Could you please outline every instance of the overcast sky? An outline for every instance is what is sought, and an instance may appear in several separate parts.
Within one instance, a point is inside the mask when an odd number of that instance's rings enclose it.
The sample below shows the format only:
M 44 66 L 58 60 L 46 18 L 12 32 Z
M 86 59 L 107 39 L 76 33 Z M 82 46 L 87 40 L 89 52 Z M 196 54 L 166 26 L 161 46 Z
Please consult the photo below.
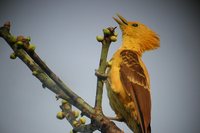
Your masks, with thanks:
M 78 94 L 90 104 L 94 105 L 95 98 L 96 78 L 94 75 L 94 71 L 98 66 L 101 47 L 96 40 L 96 35 L 102 35 L 102 29 L 111 26 L 117 26 L 117 24 L 112 18 L 117 12 L 130 21 L 140 21 L 147 25 L 160 35 L 161 41 L 161 46 L 158 50 L 147 52 L 143 55 L 143 59 L 148 69 L 151 78 L 152 100 L 152 133 L 197 133 L 200 129 L 199 121 L 200 117 L 200 98 L 199 75 L 200 61 L 199 44 L 200 40 L 199 33 L 200 29 L 199 10 L 198 4 L 190 0 L 185 1 L 179 0 L 155 0 L 147 1 L 143 0 L 137 1 L 107 0 L 72 0 L 43 1 L 37 0 L 0 0 L 0 25 L 9 20 L 12 24 L 11 31 L 14 35 L 18 35 L 31 36 L 31 42 L 37 46 L 36 51 L 46 63 L 72 90 Z M 71 127 L 66 120 L 61 121 L 56 118 L 56 113 L 60 111 L 59 106 L 60 103 L 55 99 L 55 95 L 47 89 L 43 89 L 40 82 L 36 78 L 31 75 L 31 71 L 18 59 L 10 61 L 9 56 L 12 51 L 3 39 L 0 39 L 0 133 L 66 133 L 70 131 Z M 109 116 L 114 116 L 114 112 L 110 108 L 106 94 L 104 90 L 103 105 L 104 113 Z M 109 53 L 109 59 L 121 43 L 121 33 L 118 27 L 116 32 L 119 32 L 118 41 L 112 44 Z M 127 133 L 131 132 L 125 124 L 117 123 L 117 125 Z

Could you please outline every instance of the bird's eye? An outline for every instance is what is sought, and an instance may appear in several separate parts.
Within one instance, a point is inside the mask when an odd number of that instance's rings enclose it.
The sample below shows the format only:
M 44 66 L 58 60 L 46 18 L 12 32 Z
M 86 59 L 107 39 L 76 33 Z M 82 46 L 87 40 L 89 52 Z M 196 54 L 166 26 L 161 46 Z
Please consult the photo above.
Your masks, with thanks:
M 134 27 L 138 27 L 138 25 L 139 24 L 135 23 L 131 25 Z

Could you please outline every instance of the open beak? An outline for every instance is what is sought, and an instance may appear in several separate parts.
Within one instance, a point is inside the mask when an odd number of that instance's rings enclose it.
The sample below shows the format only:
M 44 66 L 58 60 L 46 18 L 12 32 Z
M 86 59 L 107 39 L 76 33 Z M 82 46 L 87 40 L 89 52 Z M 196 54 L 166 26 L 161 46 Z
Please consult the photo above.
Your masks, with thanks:
M 118 19 L 114 17 L 113 18 L 119 25 L 123 25 L 124 24 L 128 25 L 128 21 L 120 15 L 118 13 L 117 15 L 119 19 Z

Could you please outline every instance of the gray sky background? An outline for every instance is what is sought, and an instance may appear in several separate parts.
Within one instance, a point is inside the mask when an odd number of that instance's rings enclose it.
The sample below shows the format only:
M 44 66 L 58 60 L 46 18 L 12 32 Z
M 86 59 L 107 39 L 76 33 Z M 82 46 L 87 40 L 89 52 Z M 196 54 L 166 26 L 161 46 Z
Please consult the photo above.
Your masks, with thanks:
M 116 22 L 111 18 L 118 12 L 127 19 L 133 21 L 137 20 L 142 22 L 150 27 L 160 35 L 161 41 L 161 48 L 155 51 L 147 52 L 143 55 L 143 59 L 147 67 L 151 77 L 152 99 L 153 104 L 152 115 L 152 133 L 197 133 L 200 129 L 199 118 L 200 120 L 200 89 L 199 85 L 200 65 L 200 60 L 199 45 L 200 40 L 199 33 L 200 29 L 199 10 L 198 4 L 190 0 L 185 1 L 179 0 L 153 0 L 149 1 L 141 0 L 140 1 L 104 0 L 100 1 L 96 0 L 59 0 L 55 1 L 23 0 L 0 0 L 0 26 L 7 20 L 12 22 L 11 32 L 15 35 L 20 35 L 31 36 L 32 42 L 37 46 L 36 51 L 52 70 L 70 87 L 90 104 L 94 105 L 96 78 L 94 75 L 94 71 L 98 66 L 100 52 L 101 48 L 99 44 L 96 40 L 96 35 L 102 35 L 102 29 L 109 26 L 117 26 Z M 65 133 L 70 131 L 71 127 L 65 120 L 61 121 L 56 119 L 56 114 L 59 110 L 59 102 L 55 100 L 55 95 L 47 89 L 45 90 L 41 87 L 41 83 L 36 79 L 22 62 L 18 59 L 10 61 L 9 56 L 12 51 L 2 38 L 0 41 L 0 133 L 7 133 Z M 105 90 L 103 104 L 103 109 L 106 115 L 115 116 L 109 105 Z M 121 43 L 121 33 L 118 27 L 119 37 L 117 42 L 112 44 L 109 54 L 109 59 Z M 125 124 L 117 123 L 125 132 L 129 133 L 130 131 Z

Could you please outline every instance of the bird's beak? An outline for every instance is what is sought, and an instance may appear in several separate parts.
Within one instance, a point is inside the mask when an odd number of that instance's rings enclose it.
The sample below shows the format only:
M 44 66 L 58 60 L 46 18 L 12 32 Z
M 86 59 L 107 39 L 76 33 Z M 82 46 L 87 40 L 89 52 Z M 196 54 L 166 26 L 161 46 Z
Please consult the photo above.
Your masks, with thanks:
M 128 25 L 128 21 L 123 17 L 121 15 L 117 14 L 117 16 L 120 18 L 118 19 L 114 17 L 113 18 L 119 25 L 123 25 L 124 24 Z

